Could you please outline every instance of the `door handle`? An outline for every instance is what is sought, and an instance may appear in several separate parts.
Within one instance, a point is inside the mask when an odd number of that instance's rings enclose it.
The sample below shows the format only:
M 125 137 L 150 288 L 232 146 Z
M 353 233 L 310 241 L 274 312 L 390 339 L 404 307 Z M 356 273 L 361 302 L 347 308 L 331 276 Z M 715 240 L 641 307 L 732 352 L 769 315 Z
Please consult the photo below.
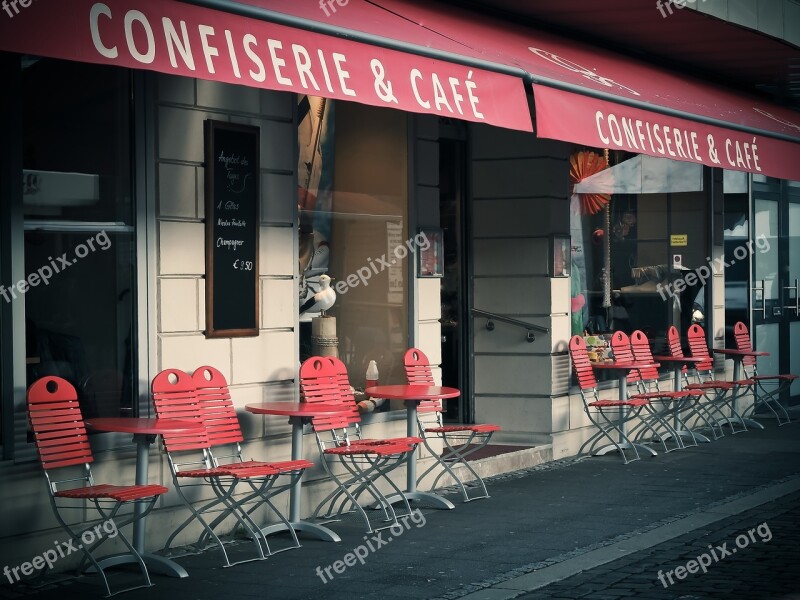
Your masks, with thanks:
M 766 320 L 766 310 L 765 287 L 765 280 L 761 279 L 761 287 L 753 287 L 752 291 L 756 294 L 761 291 L 761 296 L 762 308 L 753 308 L 753 312 L 760 311 L 762 312 L 762 318 Z M 754 304 L 758 301 L 754 294 L 753 303 Z
M 798 296 L 798 278 L 794 278 L 794 286 L 785 286 L 784 288 L 790 296 L 790 291 L 794 291 L 795 298 L 794 299 L 794 303 L 790 305 L 784 305 L 784 308 L 794 310 L 796 316 L 800 316 L 800 296 Z M 789 297 L 787 295 L 787 300 Z

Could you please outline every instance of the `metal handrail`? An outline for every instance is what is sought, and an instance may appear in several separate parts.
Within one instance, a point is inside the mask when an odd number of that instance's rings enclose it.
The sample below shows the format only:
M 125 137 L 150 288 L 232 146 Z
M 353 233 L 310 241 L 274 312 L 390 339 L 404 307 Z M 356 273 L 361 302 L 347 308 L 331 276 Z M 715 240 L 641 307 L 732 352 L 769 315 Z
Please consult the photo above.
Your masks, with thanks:
M 474 316 L 483 317 L 487 318 L 486 329 L 492 332 L 495 328 L 494 321 L 498 321 L 526 329 L 526 340 L 530 343 L 536 340 L 535 331 L 546 333 L 550 332 L 548 328 L 489 312 L 477 309 L 470 310 Z

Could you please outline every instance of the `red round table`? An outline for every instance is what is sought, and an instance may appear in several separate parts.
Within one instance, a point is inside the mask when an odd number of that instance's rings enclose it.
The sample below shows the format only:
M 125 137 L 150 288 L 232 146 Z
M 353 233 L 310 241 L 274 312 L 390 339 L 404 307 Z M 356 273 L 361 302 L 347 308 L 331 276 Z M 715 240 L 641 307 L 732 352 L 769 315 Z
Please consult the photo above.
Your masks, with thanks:
M 372 397 L 399 400 L 403 400 L 407 409 L 407 437 L 419 437 L 417 414 L 417 405 L 424 400 L 441 400 L 460 396 L 460 390 L 451 387 L 416 385 L 384 385 L 365 388 L 365 393 Z M 404 493 L 407 500 L 423 500 L 429 502 L 438 508 L 451 509 L 455 506 L 447 499 L 433 493 L 416 491 L 416 452 L 410 452 L 407 469 L 407 489 Z M 396 499 L 390 497 L 390 502 Z
M 745 357 L 769 356 L 769 352 L 750 350 L 746 350 L 719 348 L 712 348 L 713 352 L 730 358 L 734 361 L 733 380 L 735 382 L 742 380 L 742 362 Z M 742 420 L 746 426 L 760 429 L 764 429 L 763 425 L 753 419 L 743 417 Z M 738 409 L 737 402 L 739 394 L 737 392 L 731 400 L 731 405 L 734 411 L 738 414 Z
M 712 348 L 713 353 L 722 354 L 734 360 L 733 380 L 737 381 L 741 379 L 741 369 L 743 358 L 750 356 L 754 357 L 763 356 L 769 356 L 769 352 L 760 351 L 717 348 Z
M 99 417 L 85 420 L 85 426 L 89 429 L 100 432 L 133 433 L 133 440 L 136 444 L 137 450 L 135 484 L 140 485 L 148 485 L 149 449 L 158 434 L 180 431 L 203 430 L 203 423 L 173 419 L 111 417 Z M 143 519 L 137 519 L 133 525 L 133 545 L 149 568 L 158 573 L 180 577 L 187 577 L 188 573 L 180 565 L 165 557 L 145 552 L 145 527 Z M 104 567 L 137 562 L 132 554 L 121 554 L 105 558 L 101 561 Z M 135 514 L 139 515 L 145 505 L 140 501 L 136 501 L 134 508 Z
M 655 367 L 659 367 L 659 363 L 641 362 L 630 362 L 614 361 L 612 362 L 603 362 L 591 363 L 592 368 L 598 370 L 614 370 L 618 372 L 619 400 L 623 401 L 627 400 L 627 375 L 631 370 Z M 603 455 L 611 451 L 617 451 L 621 448 L 630 448 L 629 444 L 620 439 L 617 447 L 613 444 L 603 447 L 596 451 L 594 455 Z M 627 435 L 624 416 L 627 409 L 625 406 L 620 406 L 620 423 L 619 430 L 624 436 Z M 650 447 L 639 444 L 631 443 L 639 451 L 643 451 L 656 457 L 657 452 Z
M 291 457 L 293 461 L 303 459 L 303 425 L 308 422 L 315 416 L 340 412 L 345 409 L 340 405 L 333 404 L 296 402 L 265 402 L 245 405 L 245 409 L 254 414 L 281 416 L 289 416 L 289 422 L 292 426 L 292 440 Z M 342 539 L 333 531 L 326 527 L 300 519 L 300 504 L 302 484 L 302 478 L 298 478 L 290 490 L 290 499 L 289 522 L 292 528 L 298 532 L 302 531 L 310 533 L 324 541 L 338 542 Z M 278 523 L 261 530 L 266 536 L 286 529 L 286 524 Z

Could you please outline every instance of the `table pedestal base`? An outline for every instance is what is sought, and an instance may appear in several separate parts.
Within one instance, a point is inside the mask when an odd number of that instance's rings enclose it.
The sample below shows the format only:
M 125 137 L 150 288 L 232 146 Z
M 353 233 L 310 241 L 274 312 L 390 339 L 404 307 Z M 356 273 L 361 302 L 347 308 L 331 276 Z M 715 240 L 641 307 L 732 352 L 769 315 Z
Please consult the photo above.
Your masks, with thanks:
M 188 577 L 187 571 L 173 560 L 162 556 L 150 553 L 140 553 L 141 556 L 147 568 L 149 573 L 155 573 L 172 577 L 183 578 Z M 103 569 L 126 564 L 134 564 L 138 566 L 138 561 L 134 555 L 127 553 L 102 557 L 97 561 Z M 90 567 L 86 572 L 94 572 L 94 567 Z
M 638 452 L 648 454 L 652 456 L 657 456 L 658 454 L 656 451 L 649 447 L 641 444 L 622 442 L 618 444 L 610 444 L 599 449 L 593 454 L 596 456 L 601 456 L 613 451 L 618 451 L 635 448 Z
M 696 442 L 705 443 L 710 443 L 711 440 L 706 436 L 695 431 L 691 431 L 687 429 L 675 429 L 674 433 L 678 435 L 679 437 L 688 439 L 689 440 L 696 440 Z M 664 439 L 670 439 L 673 437 L 673 433 L 665 433 L 663 436 Z
M 290 524 L 296 533 L 307 533 L 316 538 L 322 541 L 333 542 L 340 542 L 341 538 L 333 531 L 324 526 L 306 521 L 291 521 Z M 284 523 L 278 523 L 261 529 L 261 533 L 265 536 L 289 530 Z
M 706 436 L 697 432 L 686 430 L 676 430 L 675 433 L 682 438 L 693 439 L 698 442 L 705 443 L 710 443 L 711 440 Z M 671 434 L 667 434 L 663 437 L 667 438 L 671 437 Z
M 741 421 L 734 419 L 729 418 L 721 425 L 727 425 L 733 428 L 733 424 L 730 423 L 731 419 L 741 424 L 743 422 L 746 427 L 751 427 L 755 429 L 765 429 L 762 424 L 750 418 L 742 417 Z
M 415 501 L 426 502 L 434 508 L 449 510 L 455 508 L 454 504 L 445 498 L 434 493 L 417 491 L 407 491 L 402 494 L 409 503 Z M 393 504 L 403 501 L 403 497 L 396 494 L 387 497 L 388 503 Z

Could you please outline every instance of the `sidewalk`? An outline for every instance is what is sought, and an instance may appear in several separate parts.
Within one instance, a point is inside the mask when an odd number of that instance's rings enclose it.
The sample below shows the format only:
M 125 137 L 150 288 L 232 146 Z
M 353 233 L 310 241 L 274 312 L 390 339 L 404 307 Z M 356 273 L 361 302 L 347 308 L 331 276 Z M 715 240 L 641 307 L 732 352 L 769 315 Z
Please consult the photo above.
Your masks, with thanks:
M 424 509 L 399 533 L 388 530 L 366 537 L 356 521 L 331 524 L 343 539 L 338 545 L 304 538 L 302 549 L 280 553 L 266 560 L 221 569 L 217 552 L 176 559 L 190 572 L 187 580 L 153 576 L 155 587 L 124 594 L 125 600 L 164 599 L 272 598 L 281 600 L 358 598 L 498 600 L 508 598 L 546 598 L 557 585 L 561 598 L 578 598 L 569 579 L 582 571 L 598 575 L 582 588 L 587 598 L 643 597 L 680 598 L 679 584 L 665 591 L 656 578 L 658 569 L 673 569 L 697 554 L 708 544 L 691 541 L 711 531 L 719 533 L 713 541 L 731 539 L 731 534 L 766 521 L 767 503 L 777 500 L 796 506 L 800 489 L 800 423 L 780 427 L 765 419 L 766 430 L 752 430 L 693 448 L 637 461 L 626 466 L 614 455 L 554 462 L 488 480 L 491 498 L 463 504 L 455 493 L 450 496 L 457 508 L 450 511 Z M 0 596 L 66 600 L 103 596 L 94 578 L 83 578 L 36 591 L 16 585 L 0 587 Z M 325 569 L 369 540 L 374 548 L 363 561 L 325 578 Z M 642 576 L 617 595 L 601 593 L 603 587 L 633 574 L 615 572 L 651 555 L 650 562 L 636 566 Z M 774 551 L 764 554 L 756 548 L 740 554 L 743 561 L 785 560 Z M 709 571 L 705 578 L 695 576 L 692 599 L 706 585 L 719 580 Z M 778 539 L 787 528 L 777 526 L 769 549 L 786 546 Z M 726 597 L 752 598 L 756 596 L 730 594 Z M 737 515 L 746 511 L 749 516 L 739 522 Z M 717 525 L 730 529 L 716 532 Z M 240 547 L 249 552 L 249 542 Z

